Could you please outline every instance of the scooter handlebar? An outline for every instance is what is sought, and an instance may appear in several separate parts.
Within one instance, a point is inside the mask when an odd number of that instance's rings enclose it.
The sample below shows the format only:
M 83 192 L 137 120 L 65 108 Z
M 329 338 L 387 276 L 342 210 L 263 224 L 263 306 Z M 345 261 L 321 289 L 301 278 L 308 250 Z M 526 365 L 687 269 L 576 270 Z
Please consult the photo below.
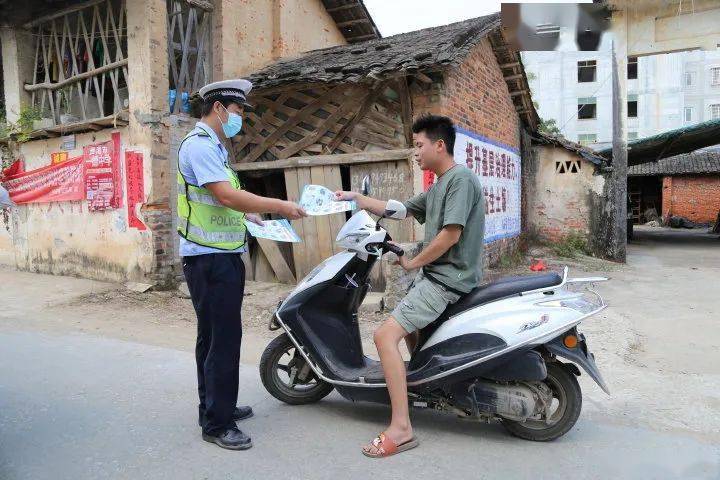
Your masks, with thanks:
M 399 257 L 402 257 L 405 253 L 402 247 L 389 243 L 386 242 L 384 246 L 385 246 L 386 250 L 391 252 L 395 254 Z

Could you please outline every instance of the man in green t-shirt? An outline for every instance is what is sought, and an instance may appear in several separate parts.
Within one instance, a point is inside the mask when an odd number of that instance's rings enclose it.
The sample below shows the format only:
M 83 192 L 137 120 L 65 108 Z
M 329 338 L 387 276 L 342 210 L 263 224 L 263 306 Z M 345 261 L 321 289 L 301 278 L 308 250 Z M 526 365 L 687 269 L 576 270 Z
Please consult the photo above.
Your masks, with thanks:
M 399 349 L 400 342 L 405 338 L 409 351 L 413 351 L 417 343 L 419 330 L 436 320 L 448 306 L 477 286 L 482 276 L 484 225 L 484 200 L 479 180 L 471 170 L 454 162 L 455 128 L 448 117 L 428 115 L 420 118 L 413 124 L 414 155 L 422 170 L 429 170 L 436 174 L 438 180 L 429 190 L 404 202 L 408 214 L 425 226 L 424 250 L 410 261 L 404 256 L 399 258 L 399 264 L 406 270 L 421 269 L 410 290 L 391 315 L 375 332 L 374 339 L 382 364 L 391 401 L 392 415 L 390 426 L 371 443 L 363 448 L 363 454 L 373 457 L 383 457 L 418 446 L 410 422 L 407 395 L 406 368 Z M 386 203 L 354 192 L 336 192 L 336 200 L 355 200 L 360 207 L 380 216 L 385 211 Z

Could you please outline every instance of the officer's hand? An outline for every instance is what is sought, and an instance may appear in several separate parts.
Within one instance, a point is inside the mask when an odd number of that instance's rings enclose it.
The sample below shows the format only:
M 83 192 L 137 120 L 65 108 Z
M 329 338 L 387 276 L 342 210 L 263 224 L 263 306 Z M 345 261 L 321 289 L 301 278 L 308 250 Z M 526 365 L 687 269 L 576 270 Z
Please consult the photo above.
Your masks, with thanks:
M 256 224 L 260 226 L 264 226 L 263 220 L 262 219 L 259 215 L 253 214 L 246 214 L 246 220 L 252 223 Z
M 286 218 L 290 220 L 295 220 L 308 216 L 304 209 L 294 202 L 286 201 L 283 206 L 280 213 L 282 215 Z

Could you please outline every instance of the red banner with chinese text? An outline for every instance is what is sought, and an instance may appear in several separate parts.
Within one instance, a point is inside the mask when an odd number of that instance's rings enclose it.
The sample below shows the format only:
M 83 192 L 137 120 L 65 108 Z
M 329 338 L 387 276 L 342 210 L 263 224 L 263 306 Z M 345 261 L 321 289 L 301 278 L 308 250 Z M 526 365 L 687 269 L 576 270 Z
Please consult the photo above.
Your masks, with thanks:
M 138 152 L 126 151 L 125 158 L 128 210 L 128 223 L 131 228 L 135 228 L 142 231 L 148 229 L 138 216 L 137 205 L 142 205 L 145 199 L 144 188 L 143 155 Z
M 84 200 L 85 196 L 84 175 L 84 157 L 77 157 L 59 164 L 53 165 L 7 177 L 3 182 L 4 187 L 8 190 L 11 199 L 17 204 Z
M 122 207 L 122 194 L 120 182 L 120 138 L 118 133 L 113 133 L 112 140 L 105 142 L 84 147 L 85 169 L 85 181 L 86 197 L 88 201 L 88 207 L 90 211 L 100 211 Z

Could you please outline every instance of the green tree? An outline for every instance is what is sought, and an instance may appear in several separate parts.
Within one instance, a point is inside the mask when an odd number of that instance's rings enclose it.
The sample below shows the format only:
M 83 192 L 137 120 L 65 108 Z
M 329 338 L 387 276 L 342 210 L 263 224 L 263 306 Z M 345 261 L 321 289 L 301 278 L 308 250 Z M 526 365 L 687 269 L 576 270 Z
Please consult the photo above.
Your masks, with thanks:
M 560 136 L 562 134 L 556 123 L 556 119 L 541 119 L 538 129 L 541 133 L 546 134 Z

